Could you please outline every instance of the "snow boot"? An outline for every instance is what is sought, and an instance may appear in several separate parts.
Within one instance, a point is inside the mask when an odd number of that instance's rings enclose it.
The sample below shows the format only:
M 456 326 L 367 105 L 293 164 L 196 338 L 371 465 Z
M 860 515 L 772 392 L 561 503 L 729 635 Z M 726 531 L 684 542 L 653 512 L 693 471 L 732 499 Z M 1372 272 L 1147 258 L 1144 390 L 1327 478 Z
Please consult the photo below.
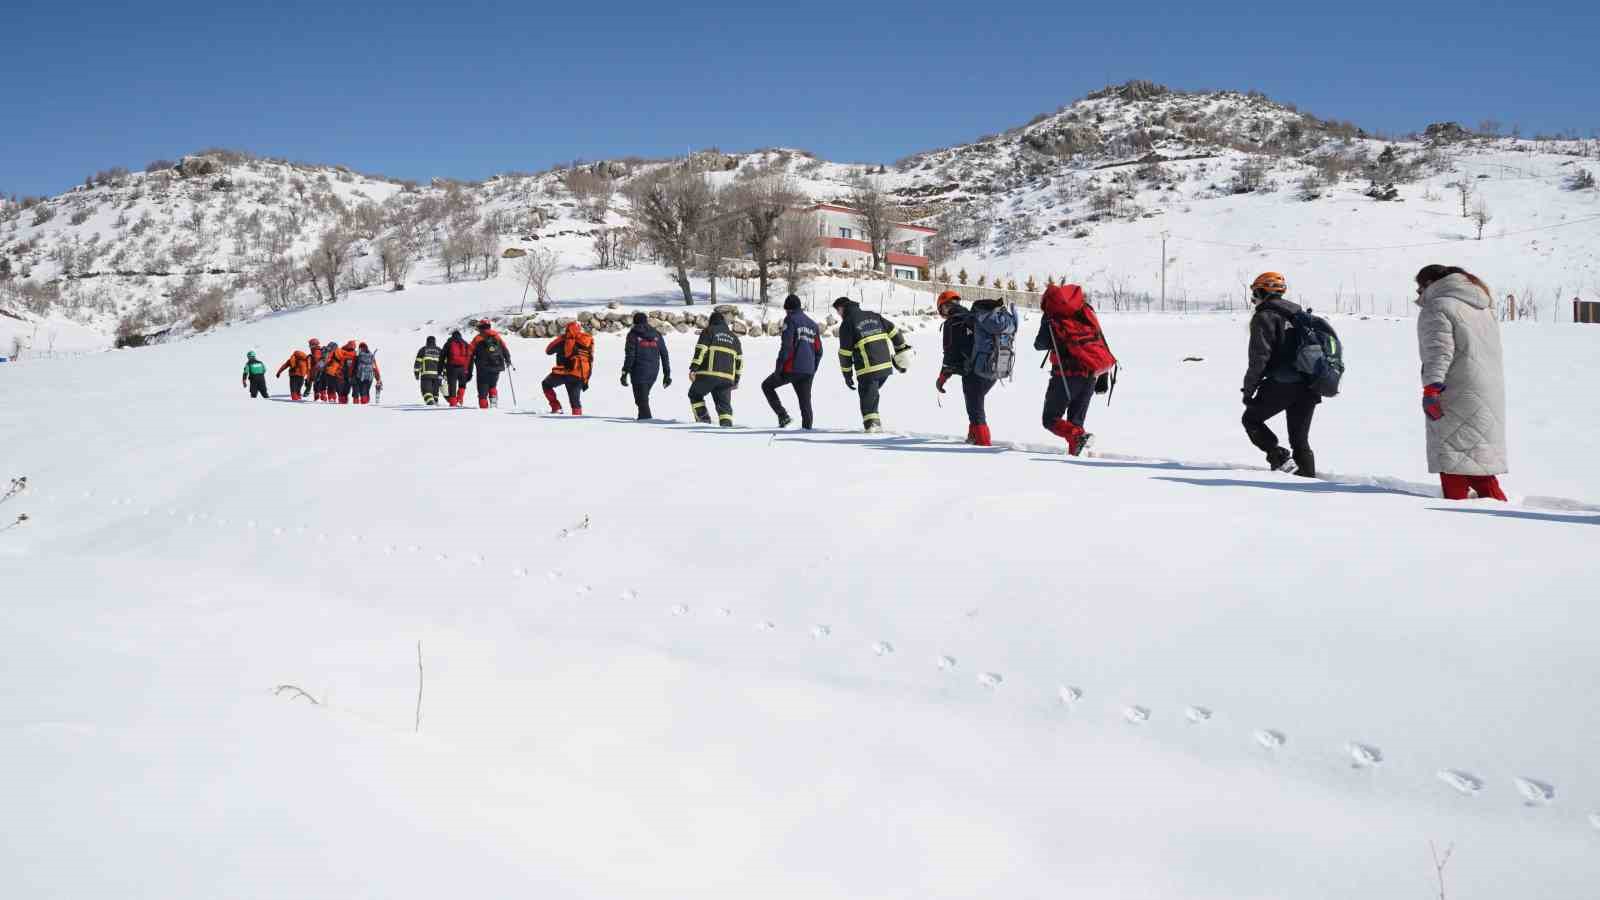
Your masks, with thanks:
M 976 430 L 977 426 L 969 424 L 964 440 L 964 443 L 970 445 L 976 445 Z
M 792 418 L 786 413 L 780 413 L 779 415 L 777 428 L 782 429 L 786 428 L 793 422 Z
M 1298 465 L 1294 460 L 1290 451 L 1281 447 L 1277 447 L 1267 453 L 1266 457 L 1268 465 L 1274 470 L 1288 474 L 1295 474 L 1298 470 Z
M 868 434 L 873 434 L 882 433 L 883 429 L 880 421 L 876 420 L 871 420 L 864 423 L 864 432 Z
M 478 398 L 478 407 L 481 409 L 489 409 L 489 400 L 487 395 L 480 395 Z
M 1092 444 L 1093 436 L 1086 432 L 1079 426 L 1067 420 L 1063 419 L 1055 422 L 1048 430 L 1067 441 L 1069 455 L 1078 456 Z
M 972 426 L 972 436 L 971 443 L 980 447 L 991 447 L 991 436 L 989 426 L 984 424 Z
M 570 415 L 577 416 L 583 416 L 583 411 L 581 407 L 573 407 Z
M 563 412 L 563 408 L 560 403 L 553 389 L 547 388 L 542 392 L 549 405 L 549 410 L 551 414 L 559 414 Z

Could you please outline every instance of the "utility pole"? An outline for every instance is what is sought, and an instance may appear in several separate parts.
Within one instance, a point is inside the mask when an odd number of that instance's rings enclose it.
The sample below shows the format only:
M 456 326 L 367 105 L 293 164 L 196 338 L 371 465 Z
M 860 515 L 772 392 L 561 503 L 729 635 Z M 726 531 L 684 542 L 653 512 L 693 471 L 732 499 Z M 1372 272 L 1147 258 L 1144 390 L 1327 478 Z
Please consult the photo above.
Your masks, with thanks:
M 1166 245 L 1169 232 L 1163 230 L 1161 233 L 1161 252 L 1162 256 L 1161 263 L 1161 311 L 1165 313 L 1166 303 L 1166 278 L 1167 260 Z

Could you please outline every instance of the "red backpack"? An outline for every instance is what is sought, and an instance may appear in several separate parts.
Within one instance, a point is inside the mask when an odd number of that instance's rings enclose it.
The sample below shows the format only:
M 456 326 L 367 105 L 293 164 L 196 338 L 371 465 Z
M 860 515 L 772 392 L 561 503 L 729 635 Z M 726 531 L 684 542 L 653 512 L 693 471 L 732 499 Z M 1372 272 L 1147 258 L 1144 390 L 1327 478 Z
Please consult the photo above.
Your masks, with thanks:
M 1050 328 L 1053 344 L 1050 354 L 1052 364 L 1065 375 L 1094 377 L 1112 370 L 1118 362 L 1110 350 L 1097 316 L 1088 303 L 1081 287 L 1074 284 L 1052 286 L 1046 290 L 1041 305 Z

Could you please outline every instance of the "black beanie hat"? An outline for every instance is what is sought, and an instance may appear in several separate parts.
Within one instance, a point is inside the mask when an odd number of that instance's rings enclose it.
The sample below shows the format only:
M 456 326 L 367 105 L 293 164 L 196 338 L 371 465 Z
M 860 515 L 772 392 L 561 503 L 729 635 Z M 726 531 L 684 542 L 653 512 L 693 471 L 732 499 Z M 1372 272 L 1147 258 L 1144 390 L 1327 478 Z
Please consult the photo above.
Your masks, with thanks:
M 785 299 L 783 307 L 786 311 L 799 311 L 802 307 L 802 303 L 798 295 L 790 294 Z
M 643 325 L 647 324 L 648 318 L 646 314 L 642 312 L 635 312 L 632 319 L 633 325 Z

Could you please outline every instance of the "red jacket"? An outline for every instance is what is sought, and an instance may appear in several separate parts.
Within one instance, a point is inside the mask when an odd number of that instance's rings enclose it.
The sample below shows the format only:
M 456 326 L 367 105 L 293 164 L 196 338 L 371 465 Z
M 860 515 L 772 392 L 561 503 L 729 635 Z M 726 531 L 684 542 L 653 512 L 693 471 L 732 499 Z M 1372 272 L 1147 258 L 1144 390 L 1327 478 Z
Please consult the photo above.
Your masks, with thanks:
M 1044 315 L 1039 336 L 1035 342 L 1036 349 L 1048 350 L 1054 374 L 1077 377 L 1094 377 L 1113 369 L 1117 362 L 1108 345 L 1098 318 L 1079 285 L 1052 285 L 1044 293 L 1041 305 Z

